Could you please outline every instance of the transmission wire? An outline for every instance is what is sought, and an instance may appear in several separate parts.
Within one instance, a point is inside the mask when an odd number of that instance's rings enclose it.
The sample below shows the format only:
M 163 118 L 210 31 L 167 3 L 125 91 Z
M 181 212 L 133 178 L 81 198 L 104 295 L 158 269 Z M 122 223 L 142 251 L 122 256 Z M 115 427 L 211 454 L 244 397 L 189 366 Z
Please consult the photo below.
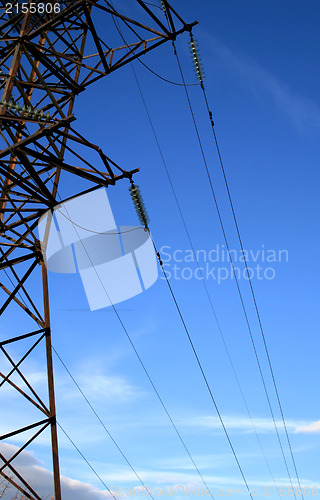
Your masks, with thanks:
M 207 378 L 192 340 L 188 329 L 175 295 L 169 281 L 161 260 L 161 257 L 157 249 L 153 240 L 152 241 L 155 251 L 157 255 L 171 295 L 190 344 L 205 383 L 214 406 L 235 459 L 251 500 L 253 500 L 252 494 L 235 450 L 233 446 L 223 419 L 214 397 Z M 147 376 L 158 398 L 166 412 L 178 435 L 183 442 L 182 438 L 171 418 L 164 404 L 162 399 L 153 382 L 136 348 L 119 314 L 114 304 L 112 303 L 108 293 L 98 273 L 82 240 L 79 238 L 83 247 L 102 286 L 119 321 L 127 337 L 139 360 L 141 365 Z M 204 479 L 192 458 L 189 452 L 188 453 L 194 465 L 211 496 L 213 498 L 211 491 L 208 487 Z M 77 230 L 74 226 L 75 231 L 79 237 Z M 187 450 L 186 446 L 184 445 L 186 450 Z
M 184 84 L 177 82 L 175 82 L 166 78 L 163 77 L 159 74 L 153 70 L 147 65 L 138 57 L 137 56 L 137 60 L 150 72 L 158 78 L 170 84 L 178 86 L 184 86 Z M 186 86 L 198 86 L 201 84 L 197 83 L 186 83 Z
M 163 401 L 151 377 L 130 336 L 127 329 L 124 324 L 115 306 L 111 301 L 108 293 L 103 283 L 95 266 L 92 261 L 90 256 L 82 240 L 79 236 L 77 229 L 74 227 L 76 234 L 79 238 L 83 247 L 99 281 L 102 286 L 105 293 L 108 298 L 124 332 L 128 339 L 149 381 L 156 395 L 171 423 L 179 439 L 187 453 L 197 472 L 199 476 L 206 488 L 210 493 L 212 500 L 215 500 L 205 480 L 195 462 L 181 435 Z M 71 220 L 73 219 L 67 217 L 73 226 L 77 225 Z M 67 213 L 68 213 L 67 207 L 65 208 Z M 61 200 L 61 198 L 58 192 L 57 193 Z M 54 181 L 51 179 L 52 183 Z
M 132 470 L 139 481 L 152 499 L 154 500 L 154 498 L 136 471 L 123 452 L 107 428 L 94 408 L 80 387 L 53 345 L 52 344 L 52 349 L 69 375 L 72 380 L 87 403 L 114 444 L 118 450 Z M 102 483 L 112 495 L 115 500 L 117 500 L 103 481 L 99 475 L 95 470 L 70 437 L 62 427 L 60 423 L 57 422 L 60 428 L 70 441 L 78 452 L 79 453 Z M 20 294 L 20 291 L 17 295 L 19 295 L 26 308 L 28 307 L 24 299 Z M 5 268 L 4 268 L 5 273 L 14 287 L 13 283 Z M 73 225 L 78 225 L 67 217 L 59 210 L 59 212 L 72 222 Z M 80 226 L 80 228 L 90 232 L 94 232 Z M 95 233 L 100 234 L 106 234 L 104 233 L 99 233 L 95 232 Z M 121 234 L 119 233 L 111 233 L 114 234 Z
M 60 356 L 55 348 L 52 345 L 52 348 L 62 365 L 65 369 L 75 385 L 86 402 L 102 426 L 116 447 L 131 469 L 143 487 L 149 494 L 150 497 L 154 500 L 153 496 L 145 484 L 128 459 L 107 428 L 99 415 L 92 405 L 83 391 Z
M 177 196 L 161 146 L 152 121 L 151 116 L 142 91 L 136 72 L 132 63 L 131 64 L 132 70 L 136 81 L 143 104 L 152 130 L 157 147 L 172 191 L 182 222 L 185 231 L 194 257 L 196 264 L 202 278 L 201 280 L 203 284 L 214 318 L 218 327 L 218 330 L 224 346 L 230 364 L 240 392 L 257 440 L 269 472 L 275 487 L 276 485 L 274 477 L 272 473 L 255 426 L 243 391 L 234 365 L 220 324 L 202 272 L 199 264 L 191 237 Z
M 78 446 L 74 442 L 59 422 L 57 420 L 57 424 L 76 450 L 94 473 L 99 480 L 115 500 L 118 500 L 113 494 L 112 492 L 97 472 L 89 461 L 80 450 Z M 61 359 L 59 355 L 52 345 L 52 348 L 63 365 L 70 375 L 74 381 L 76 383 L 71 374 Z M 17 294 L 27 309 L 29 309 L 24 299 L 18 290 Z M 13 286 L 15 286 L 5 268 L 4 270 L 5 274 L 10 281 Z M 111 436 L 107 430 L 109 435 L 118 448 L 121 453 L 122 453 L 120 449 Z M 78 387 L 84 397 L 85 397 L 80 388 Z M 91 406 L 88 400 L 85 398 L 90 406 Z M 150 493 L 148 494 L 154 499 Z M 138 478 L 140 477 L 136 474 Z M 98 415 L 97 416 L 99 419 Z
M 127 233 L 138 230 L 143 229 L 143 227 L 141 226 L 137 226 L 128 230 L 121 231 L 117 232 L 100 232 L 92 230 L 91 230 L 80 225 L 68 217 L 59 209 L 57 209 L 57 210 L 61 215 L 72 223 L 72 225 L 79 227 L 79 228 L 91 233 L 96 234 L 107 236 L 112 235 L 118 235 Z
M 89 461 L 84 455 L 68 434 L 58 421 L 57 422 L 57 423 L 59 427 L 77 451 L 82 458 L 87 464 L 94 473 L 99 480 L 107 490 L 112 496 L 114 500 L 118 500 L 113 494 L 109 487 L 106 484 L 101 477 L 94 468 Z
M 152 130 L 165 170 L 174 196 L 183 224 L 194 256 L 195 256 L 195 252 L 187 226 L 171 179 L 155 130 L 150 114 L 143 95 L 142 90 L 140 85 L 132 61 L 131 63 L 131 67 L 140 93 Z M 225 348 L 235 377 L 253 428 L 263 456 L 272 479 L 275 486 L 275 481 L 268 462 L 267 460 L 255 427 L 246 401 L 229 352 L 211 299 L 205 282 L 202 280 L 204 284 L 205 290 L 214 316 Z M 128 45 L 116 20 L 112 14 L 112 19 L 119 34 L 124 43 Z M 138 58 L 139 62 L 157 76 L 162 79 L 164 79 L 154 72 Z M 186 84 L 185 80 L 183 77 L 180 85 L 185 88 L 191 84 Z M 113 9 L 112 1 L 109 2 L 106 0 L 104 1 Z M 200 269 L 198 260 L 196 258 L 197 267 L 200 271 L 202 275 L 202 272 Z M 165 15 L 169 28 L 170 28 L 167 14 L 165 10 Z M 174 42 L 172 43 L 176 54 L 176 50 Z M 193 85 L 200 85 L 198 83 Z M 174 83 L 173 81 L 168 83 Z
M 150 497 L 154 500 L 153 496 L 123 452 L 113 437 L 92 405 L 80 387 L 53 345 L 52 344 L 52 349 L 71 378 L 81 394 L 112 441 L 115 445 L 142 485 L 148 493 Z M 88 229 L 78 225 L 69 217 L 68 217 L 59 210 L 59 213 L 67 218 L 71 222 L 78 237 L 87 255 L 104 290 L 111 304 L 110 298 L 106 290 L 100 277 L 99 276 L 87 250 L 75 227 L 76 226 L 87 231 L 92 232 Z M 109 489 L 102 480 L 85 457 L 64 430 L 59 423 L 62 430 L 79 453 L 93 471 L 106 487 L 111 494 L 112 494 Z M 61 200 L 61 196 L 57 190 L 57 195 Z M 127 333 L 127 335 L 132 345 L 133 344 L 130 338 Z M 184 443 L 179 433 L 178 434 L 181 440 L 184 445 Z M 209 488 L 204 481 L 204 483 L 208 491 Z M 101 235 L 106 233 L 102 233 L 94 232 Z M 65 207 L 66 212 L 69 214 L 67 208 Z M 52 177 L 50 181 L 54 184 Z M 167 413 L 170 419 L 171 418 L 168 412 Z M 139 227 L 134 229 L 140 229 Z M 121 234 L 119 233 L 113 233 L 116 234 Z M 112 305 L 115 310 L 113 303 Z M 142 362 L 139 357 L 140 362 Z M 211 494 L 212 499 L 214 500 L 212 496 Z M 120 321 L 120 317 L 118 316 Z M 191 460 L 192 458 L 190 454 Z
M 233 446 L 223 419 L 215 399 L 204 370 L 194 345 L 192 339 L 185 321 L 178 303 L 164 268 L 161 257 L 153 241 L 154 248 L 159 260 L 160 266 L 164 275 L 165 279 L 171 295 L 180 318 L 184 328 L 186 334 L 199 368 L 216 411 L 221 424 L 228 441 L 242 477 L 248 491 L 251 500 L 253 500 L 252 494 L 240 463 L 235 450 Z
M 187 87 L 184 87 L 197 138 L 210 185 L 211 190 L 218 216 L 231 264 L 233 273 L 241 302 L 254 351 L 267 400 L 270 411 L 272 417 L 278 440 L 281 451 L 292 489 L 293 487 L 292 480 L 285 455 L 272 408 L 269 396 L 258 355 L 252 333 L 248 317 L 242 295 L 234 267 L 234 264 L 231 255 L 229 245 L 221 215 L 217 200 L 211 179 L 206 158 L 197 124 L 190 99 Z M 174 42 L 172 42 L 180 73 L 183 83 L 185 81 L 180 61 Z M 295 498 L 297 497 L 293 488 Z
M 210 493 L 212 500 L 215 500 L 205 480 L 196 464 L 183 439 L 163 401 L 147 369 L 134 344 L 129 333 L 122 320 L 115 306 L 112 302 L 102 280 L 99 275 L 98 271 L 93 263 L 89 254 L 82 240 L 79 236 L 77 229 L 74 226 L 74 229 L 88 258 L 103 289 L 110 303 L 117 318 L 137 357 L 151 385 L 171 423 L 188 455 L 194 466 L 198 474 L 206 488 Z M 72 223 L 73 225 L 73 220 L 69 219 Z M 67 214 L 68 212 L 66 208 Z
M 216 410 L 228 441 L 234 456 L 243 479 L 249 494 L 252 500 L 253 500 L 250 489 L 244 474 L 236 453 L 234 449 L 228 433 L 212 392 L 204 371 L 201 364 L 191 338 L 174 293 L 171 286 L 169 282 L 161 261 L 160 255 L 157 251 L 154 242 L 153 243 L 154 247 L 159 259 L 161 267 L 173 299 L 186 333 L 199 367 Z M 113 21 L 118 31 L 125 44 L 126 42 L 122 35 L 121 31 L 116 22 L 112 14 Z M 122 322 L 113 304 L 112 306 L 122 324 Z M 186 90 L 186 84 L 183 78 L 183 85 Z M 107 2 L 112 7 L 113 9 L 112 3 Z M 175 49 L 174 43 L 172 41 L 174 47 Z
M 140 63 L 143 66 L 150 72 L 158 78 L 166 82 L 167 83 L 178 86 L 185 86 L 183 85 L 192 86 L 197 86 L 200 84 L 198 83 L 188 83 L 182 84 L 184 83 L 175 82 L 164 77 L 160 75 L 160 74 L 153 70 L 145 63 L 139 58 L 141 57 L 136 57 L 136 58 Z M 114 18 L 114 15 L 111 13 L 112 18 L 118 32 L 122 40 L 125 44 L 127 46 L 129 45 L 128 44 L 123 35 Z M 124 21 L 123 21 L 130 30 L 142 41 L 141 37 L 138 34 L 129 24 Z M 104 1 L 107 5 L 107 6 L 115 11 L 115 9 L 111 1 L 105 0 Z M 155 5 L 152 6 L 157 7 L 162 11 L 163 9 L 160 7 Z M 146 3 L 148 2 L 143 2 Z M 151 5 L 153 4 L 148 4 Z
M 250 494 L 250 490 L 243 474 L 242 469 L 236 455 L 229 437 L 226 430 L 225 426 L 214 399 L 210 387 L 206 378 L 200 362 L 196 352 L 189 334 L 186 328 L 186 324 L 185 323 L 172 289 L 165 272 L 161 262 L 161 265 L 172 295 L 184 326 L 186 330 L 190 343 L 199 365 L 202 374 L 204 378 L 212 399 L 215 405 L 215 407 L 227 436 L 230 445 L 233 452 L 243 478 Z M 124 326 L 113 304 L 112 305 L 122 325 Z M 183 85 L 186 91 L 186 85 L 183 77 Z M 179 62 L 180 71 L 181 71 L 181 67 Z
M 227 430 L 211 389 L 203 368 L 192 340 L 181 311 L 174 293 L 164 269 L 160 256 L 152 239 L 153 245 L 159 259 L 160 264 L 176 308 L 182 323 L 193 352 L 213 403 L 233 454 L 244 482 L 248 491 L 249 497 L 253 500 L 252 494 L 235 450 L 233 446 Z M 100 282 L 121 325 L 131 345 L 157 396 L 185 448 L 205 486 L 210 493 L 211 498 L 214 500 L 212 494 L 194 461 L 173 421 L 166 408 L 161 397 L 154 384 L 131 338 L 114 304 L 112 303 L 108 293 L 100 277 L 82 240 L 79 236 L 78 231 L 74 225 L 74 229 L 81 243 Z M 151 237 L 150 231 L 148 229 L 150 236 Z
M 244 259 L 245 267 L 255 308 L 266 354 L 271 375 L 279 407 L 286 436 L 295 472 L 299 487 L 302 491 L 299 477 L 288 432 L 287 427 L 279 394 L 275 376 L 265 336 L 261 318 L 254 290 L 247 263 L 240 231 L 228 182 L 217 138 L 215 131 L 213 117 L 209 105 L 205 88 L 203 84 L 201 85 L 210 121 L 216 147 L 223 176 L 234 221 L 239 242 Z M 303 493 L 302 498 L 304 499 Z

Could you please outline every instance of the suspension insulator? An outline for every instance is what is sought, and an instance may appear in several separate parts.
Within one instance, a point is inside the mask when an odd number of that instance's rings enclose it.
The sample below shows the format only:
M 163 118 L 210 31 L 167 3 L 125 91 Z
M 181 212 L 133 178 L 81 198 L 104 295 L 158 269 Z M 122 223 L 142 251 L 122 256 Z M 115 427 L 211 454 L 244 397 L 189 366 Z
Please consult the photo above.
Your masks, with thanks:
M 32 108 L 30 105 L 27 110 L 25 115 L 27 118 L 31 116 L 30 115 L 32 114 Z
M 9 102 L 7 109 L 7 111 L 8 111 L 12 110 L 10 109 L 13 108 L 14 104 L 14 101 L 11 99 Z
M 164 0 L 160 0 L 160 4 L 163 11 L 166 13 L 166 6 Z
M 150 220 L 149 219 L 140 191 L 139 186 L 136 185 L 132 183 L 129 188 L 130 194 L 137 214 L 141 224 L 147 228 Z
M 199 55 L 197 44 L 191 35 L 190 44 L 191 54 L 192 56 L 195 72 L 198 79 L 201 84 L 203 84 L 204 74 L 202 66 L 201 59 Z
M 5 98 L 3 102 L 2 100 L 0 103 L 1 107 L 1 111 L 6 107 L 8 103 L 7 102 Z

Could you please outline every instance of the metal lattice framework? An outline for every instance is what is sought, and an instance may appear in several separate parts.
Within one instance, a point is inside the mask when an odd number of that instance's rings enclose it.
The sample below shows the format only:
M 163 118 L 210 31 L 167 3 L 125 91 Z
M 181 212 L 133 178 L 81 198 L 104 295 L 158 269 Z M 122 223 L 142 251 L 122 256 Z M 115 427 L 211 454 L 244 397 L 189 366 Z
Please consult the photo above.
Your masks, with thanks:
M 135 0 L 135 6 L 139 10 L 143 22 L 120 13 L 107 0 L 71 0 L 59 3 L 35 0 L 19 5 L 15 0 L 9 4 L 2 0 L 0 20 L 1 99 L 0 106 L 0 191 L 0 264 L 1 274 L 0 315 L 17 307 L 35 324 L 35 329 L 21 331 L 21 323 L 15 327 L 15 336 L 0 340 L 0 353 L 12 367 L 7 373 L 0 372 L 0 389 L 7 384 L 39 412 L 39 419 L 0 435 L 2 441 L 18 435 L 21 443 L 26 432 L 28 437 L 13 456 L 9 458 L 0 453 L 0 474 L 21 491 L 26 498 L 40 500 L 40 496 L 22 475 L 13 463 L 20 453 L 46 429 L 51 431 L 55 500 L 61 499 L 52 356 L 47 273 L 36 231 L 39 219 L 45 212 L 64 200 L 58 199 L 58 189 L 65 176 L 69 177 L 69 186 L 74 186 L 70 176 L 77 176 L 87 183 L 87 188 L 79 193 L 70 192 L 70 197 L 104 186 L 114 185 L 118 180 L 131 177 L 137 170 L 125 171 L 103 153 L 101 149 L 84 138 L 72 127 L 74 98 L 93 83 L 142 55 L 175 38 L 184 31 L 190 31 L 195 23 L 187 24 L 166 1 L 162 2 L 166 15 L 156 15 L 142 0 Z M 43 345 L 47 368 L 48 402 L 44 402 L 23 372 L 23 361 L 35 350 Z M 93 17 L 98 12 L 119 32 L 119 27 L 125 29 L 130 42 L 116 46 L 109 33 L 98 34 Z M 28 348 L 18 360 L 10 352 L 10 348 L 29 340 Z M 28 291 L 29 280 L 34 274 L 38 280 L 39 289 L 36 295 Z M 96 154 L 94 165 L 85 158 Z M 21 384 L 15 382 L 17 377 Z

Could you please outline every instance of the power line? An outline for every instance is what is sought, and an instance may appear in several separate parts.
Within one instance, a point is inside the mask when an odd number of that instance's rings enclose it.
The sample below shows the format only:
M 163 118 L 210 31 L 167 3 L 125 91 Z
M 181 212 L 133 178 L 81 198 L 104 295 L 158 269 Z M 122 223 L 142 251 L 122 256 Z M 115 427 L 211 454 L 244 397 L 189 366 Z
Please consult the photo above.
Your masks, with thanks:
M 158 78 L 166 82 L 167 83 L 178 86 L 183 86 L 185 85 L 178 82 L 175 82 L 166 78 L 163 77 L 159 74 L 153 70 L 147 65 L 139 58 L 136 59 L 150 72 Z M 199 83 L 186 83 L 187 86 L 199 86 Z
M 84 455 L 68 434 L 58 421 L 57 422 L 57 423 L 59 427 L 74 447 L 82 458 L 87 464 L 94 473 L 99 480 L 115 500 L 118 500 L 113 494 L 109 487 L 106 484 L 101 477 L 94 468 L 89 461 Z
M 203 278 L 203 274 L 201 269 L 199 263 L 185 219 L 173 184 L 171 177 L 155 128 L 145 99 L 143 94 L 142 89 L 135 70 L 133 64 L 131 66 L 138 88 L 154 137 L 170 186 L 182 221 L 196 264 L 202 278 L 201 280 L 203 284 L 214 318 L 218 327 L 218 330 L 224 346 L 230 364 L 240 392 L 242 398 L 257 440 L 269 472 L 275 487 L 276 487 L 275 481 L 265 454 L 255 426 L 243 391 L 234 365 L 218 318 L 205 281 Z
M 223 429 L 228 441 L 242 477 L 248 491 L 250 498 L 253 500 L 252 494 L 247 481 L 240 463 L 235 450 L 233 446 L 227 430 L 223 419 L 214 397 L 207 378 L 198 355 L 194 345 L 192 339 L 185 321 L 178 303 L 166 273 L 162 262 L 161 257 L 154 244 L 155 251 L 157 253 L 161 268 L 163 272 L 164 276 L 177 310 L 182 323 L 189 342 L 201 373 L 214 406 Z
M 299 487 L 302 491 L 299 477 L 287 428 L 282 406 L 280 399 L 275 376 L 272 366 L 271 359 L 265 336 L 261 318 L 249 270 L 238 223 L 232 199 L 221 154 L 220 149 L 215 131 L 213 118 L 212 117 L 212 113 L 210 109 L 204 85 L 201 85 L 210 121 L 216 147 L 223 176 L 234 221 L 239 242 L 244 260 L 245 267 L 253 300 L 256 313 L 263 342 L 274 387 L 282 419 L 287 441 Z M 303 493 L 302 498 L 304 499 Z
M 135 475 L 144 489 L 148 492 L 150 497 L 154 500 L 153 496 L 146 486 L 143 481 L 122 450 L 107 428 L 99 415 L 92 405 L 83 391 L 60 356 L 55 348 L 52 345 L 52 348 L 62 365 L 65 369 L 75 385 L 86 402 L 112 441 Z
M 199 359 L 197 356 L 196 352 L 192 343 L 192 340 L 191 342 L 191 346 L 192 346 L 198 362 L 199 364 Z M 207 386 L 212 397 L 213 397 L 209 386 L 207 381 L 206 378 L 205 379 Z M 236 454 L 235 457 L 236 459 L 241 472 L 243 473 L 240 465 L 237 459 Z M 204 376 L 205 377 L 205 376 L 200 363 L 200 365 L 199 366 Z M 232 446 L 230 439 L 229 442 L 234 453 L 234 450 Z M 216 410 L 217 410 L 220 417 L 221 419 L 221 414 L 220 416 L 219 411 L 216 406 Z M 173 295 L 176 305 L 178 305 L 174 296 L 175 295 Z M 181 316 L 181 312 L 179 308 L 181 319 L 183 320 L 183 317 Z M 222 420 L 222 424 L 226 432 L 223 421 Z M 248 488 L 248 486 L 244 476 L 243 477 Z M 172 293 L 173 293 L 169 283 L 168 283 Z M 248 489 L 249 493 L 250 493 L 249 487 Z M 184 81 L 184 86 L 186 85 Z M 184 325 L 185 325 L 184 321 L 183 321 Z M 189 340 L 191 340 L 190 338 L 189 336 Z M 119 320 L 121 321 L 120 317 Z M 113 307 L 115 310 L 114 306 Z M 228 433 L 227 436 L 228 438 Z
M 241 302 L 247 325 L 254 351 L 259 370 L 266 396 L 268 404 L 273 421 L 281 451 L 292 489 L 293 487 L 292 480 L 285 455 L 272 408 L 270 399 L 256 348 L 249 321 L 244 302 L 234 267 L 233 260 L 231 256 L 229 245 L 217 200 L 210 175 L 208 166 L 198 128 L 191 102 L 187 87 L 184 87 L 195 131 L 201 152 L 211 191 L 225 242 L 229 257 L 238 292 Z M 179 57 L 174 42 L 172 42 L 180 73 L 183 83 L 185 81 Z M 293 489 L 295 498 L 297 497 Z
M 241 474 L 250 496 L 252 498 L 251 492 L 236 453 L 234 449 L 226 428 L 223 420 L 216 403 L 212 392 L 201 364 L 187 328 L 185 322 L 178 304 L 162 264 L 162 262 L 158 252 L 157 251 L 155 246 L 154 246 L 157 254 L 159 258 L 160 264 L 167 282 L 169 288 L 173 299 L 187 335 L 194 354 L 198 363 L 200 369 L 203 377 L 216 410 L 225 433 L 234 456 Z M 121 37 L 126 44 L 126 42 L 122 35 L 121 31 L 116 22 L 112 14 L 113 21 Z M 122 322 L 113 304 L 112 305 L 121 323 Z M 183 77 L 183 85 L 186 90 L 186 83 Z M 174 42 L 172 42 L 175 52 L 178 58 L 175 47 Z M 180 71 L 181 73 L 181 67 L 179 63 Z M 113 7 L 111 3 L 107 2 Z M 199 141 L 200 139 L 199 135 L 198 133 Z
M 119 446 L 107 428 L 94 408 L 84 393 L 57 351 L 52 345 L 52 350 L 53 350 L 70 377 L 89 406 L 110 438 L 134 473 L 137 478 L 145 490 L 149 493 L 150 497 L 154 500 L 154 498 L 140 477 Z M 100 481 L 113 497 L 116 500 L 116 498 L 86 457 L 83 454 L 78 447 L 67 433 L 63 428 L 59 422 L 57 422 L 59 426 L 63 432 L 78 452 Z M 24 299 L 18 291 L 17 295 L 19 295 L 22 301 L 26 308 L 28 307 Z M 13 286 L 15 285 L 6 270 L 4 269 L 6 275 L 10 281 Z M 88 231 L 94 232 L 80 226 L 79 227 Z M 73 225 L 78 225 L 69 219 Z M 63 213 L 58 211 L 67 218 Z M 100 234 L 106 234 L 104 233 L 97 233 Z M 119 233 L 112 233 L 115 234 L 121 234 Z
M 152 239 L 155 251 L 159 259 L 160 265 L 164 275 L 176 308 L 185 331 L 203 378 L 223 429 L 245 484 L 248 491 L 249 496 L 253 499 L 251 491 L 238 458 L 230 438 L 223 419 L 214 397 L 207 378 L 196 350 L 180 308 L 162 263 L 160 255 L 156 248 L 156 247 Z M 115 306 L 111 301 L 108 293 L 99 275 L 81 238 L 79 238 L 82 245 L 101 284 L 119 321 L 136 355 L 154 390 L 159 400 L 166 412 L 171 422 L 194 465 L 197 471 L 208 491 L 210 491 L 204 479 L 189 452 L 182 438 L 166 408 L 163 401 L 150 376 L 122 320 Z M 76 228 L 74 227 L 75 231 L 79 237 L 79 235 Z M 209 495 L 213 498 L 212 494 Z
M 192 86 L 197 86 L 200 84 L 198 83 L 186 83 L 184 84 L 170 80 L 160 75 L 160 74 L 153 70 L 145 63 L 138 57 L 136 58 L 139 62 L 143 66 L 150 72 L 158 78 L 166 82 L 167 83 L 177 86 L 185 86 L 183 85 Z M 114 15 L 111 13 L 112 18 L 116 28 L 122 40 L 125 44 L 127 46 L 129 45 L 128 44 L 123 35 L 121 30 L 118 25 L 115 19 L 114 20 Z M 131 25 L 129 25 L 124 20 L 124 24 L 142 41 L 142 40 L 138 33 L 133 29 Z M 104 1 L 109 8 L 110 8 L 115 12 L 114 6 L 113 5 L 111 1 L 105 0 Z M 154 5 L 152 6 L 156 7 L 162 11 L 163 9 L 159 6 L 151 4 L 148 5 Z M 147 4 L 147 2 L 143 3 Z
M 134 344 L 131 337 L 120 316 L 115 306 L 111 301 L 108 293 L 103 283 L 95 266 L 92 261 L 90 256 L 82 240 L 79 236 L 78 231 L 74 225 L 74 229 L 89 260 L 100 283 L 109 300 L 114 312 L 116 315 L 120 324 L 136 355 L 156 395 L 171 423 L 180 441 L 188 455 L 197 472 L 199 476 L 206 488 L 206 490 L 210 492 L 210 497 L 214 500 L 211 491 L 208 486 L 205 480 L 196 464 L 181 435 L 166 407 L 166 406 L 151 377 L 147 369 Z M 73 221 L 70 217 L 69 219 L 73 225 Z M 66 206 L 65 208 L 65 209 L 69 216 Z
M 79 227 L 79 228 L 91 233 L 96 234 L 107 236 L 112 235 L 118 235 L 128 233 L 133 231 L 140 230 L 142 226 L 135 227 L 128 230 L 121 231 L 117 232 L 109 231 L 111 232 L 100 232 L 92 230 L 89 229 L 78 224 L 65 215 L 60 209 L 56 210 L 65 218 L 71 222 L 73 226 L 75 226 Z
M 141 484 L 148 493 L 150 497 L 154 500 L 153 496 L 136 471 L 107 428 L 95 409 L 86 396 L 75 379 L 58 353 L 56 349 L 52 345 L 52 349 L 56 355 L 83 397 L 102 426 L 112 441 L 135 475 Z M 71 222 L 78 237 L 87 255 L 104 290 L 109 300 L 110 298 L 98 273 L 82 240 L 79 236 L 79 234 L 75 226 L 76 226 L 87 231 L 92 232 L 88 229 L 78 225 L 69 217 L 68 217 L 60 211 L 59 212 L 63 215 Z M 59 425 L 68 438 L 96 475 L 103 482 L 100 477 L 96 472 L 71 439 L 62 428 L 60 424 Z M 57 190 L 57 196 L 62 200 Z M 128 334 L 127 335 L 132 345 L 133 344 Z M 65 207 L 66 212 L 69 214 L 67 208 Z M 111 493 L 107 486 L 105 485 L 110 493 Z M 96 233 L 99 234 L 106 234 L 104 233 Z M 115 311 L 115 308 L 113 304 L 112 305 Z M 120 317 L 118 316 L 119 320 L 121 321 Z M 119 234 L 118 232 L 113 234 Z M 54 181 L 51 179 L 52 183 Z M 180 435 L 178 436 L 182 439 Z M 208 490 L 206 483 L 205 484 Z

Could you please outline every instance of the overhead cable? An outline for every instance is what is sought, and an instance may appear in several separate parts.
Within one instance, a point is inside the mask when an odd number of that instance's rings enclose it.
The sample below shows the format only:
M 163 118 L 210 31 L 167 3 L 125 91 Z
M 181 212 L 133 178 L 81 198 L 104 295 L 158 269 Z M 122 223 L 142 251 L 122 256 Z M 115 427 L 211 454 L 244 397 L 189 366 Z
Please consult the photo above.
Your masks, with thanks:
M 120 316 L 117 309 L 110 299 L 109 295 L 101 278 L 82 240 L 79 236 L 79 234 L 71 218 L 69 219 L 72 223 L 82 245 L 85 252 L 104 291 L 110 302 L 114 312 L 126 336 L 138 359 L 140 364 L 148 379 L 156 395 L 168 418 L 180 441 L 188 455 L 194 467 L 205 487 L 206 491 L 210 492 L 209 496 L 214 500 L 211 491 L 208 486 L 204 478 L 196 464 L 187 446 L 171 416 L 147 369 L 134 344 L 131 337 Z M 69 215 L 66 207 L 65 209 Z
M 77 451 L 82 458 L 87 464 L 99 480 L 110 494 L 113 498 L 114 500 L 118 500 L 114 495 L 110 489 L 97 472 L 92 465 L 79 448 L 74 442 L 69 435 L 58 421 L 57 422 L 57 423 L 59 427 L 64 434 L 68 439 L 73 446 Z
M 190 336 L 183 318 L 182 314 L 175 297 L 172 290 L 171 286 L 168 280 L 165 272 L 164 272 L 168 285 L 177 308 L 180 317 L 188 336 L 192 348 L 197 360 L 200 369 L 205 381 L 210 394 L 221 422 L 227 438 L 233 453 L 246 486 L 249 494 L 251 497 L 251 492 L 241 466 L 237 457 L 237 455 L 234 449 L 225 426 L 221 415 L 219 411 L 215 401 L 206 377 L 196 352 Z M 114 18 L 113 19 L 114 23 L 117 28 L 119 33 L 126 44 L 126 42 L 122 35 L 121 31 L 116 22 Z M 186 89 L 185 81 L 183 78 L 183 85 Z M 161 263 L 160 257 L 158 252 L 157 254 Z M 174 42 L 172 42 L 172 43 L 174 47 Z M 163 265 L 162 267 L 163 271 L 164 271 Z
M 217 414 L 222 427 L 232 452 L 235 459 L 251 500 L 253 500 L 252 493 L 246 478 L 234 447 L 232 443 L 221 413 L 215 399 L 204 370 L 202 364 L 198 355 L 182 313 L 164 268 L 160 253 L 157 250 L 157 249 L 154 243 L 154 247 L 158 257 L 160 265 L 172 298 L 186 334 L 193 353 L 196 360 L 202 376 Z
M 265 351 L 272 380 L 280 412 L 291 457 L 299 487 L 301 489 L 300 479 L 298 473 L 296 464 L 288 432 L 283 410 L 280 398 L 275 376 L 268 347 L 256 298 L 252 282 L 252 278 L 249 272 L 247 260 L 237 219 L 225 170 L 218 141 L 216 135 L 212 111 L 210 109 L 206 91 L 200 70 L 198 77 L 200 82 L 211 127 L 222 173 L 234 222 L 239 243 L 244 260 L 245 268 L 256 313 Z M 196 68 L 201 65 L 198 51 L 196 46 L 193 51 Z M 190 45 L 193 47 L 195 43 L 191 31 L 190 36 Z M 208 174 L 210 176 L 209 171 Z M 304 499 L 303 494 L 302 497 Z
M 61 357 L 58 353 L 56 349 L 52 346 L 52 348 L 62 365 L 68 374 L 82 396 L 98 420 L 111 440 L 114 444 L 133 472 L 136 477 L 139 481 L 145 491 L 147 491 L 150 497 L 154 500 L 153 496 L 139 475 L 126 456 L 108 429 L 95 409 L 79 385 Z
M 257 302 L 252 282 L 252 278 L 250 275 L 246 256 L 235 211 L 231 195 L 221 154 L 220 149 L 215 131 L 213 116 L 210 109 L 204 85 L 201 85 L 203 92 L 215 143 L 224 180 L 232 213 L 241 250 L 241 254 L 243 257 L 246 272 L 252 296 L 261 334 L 266 355 L 276 395 L 277 400 L 281 415 L 287 441 L 296 476 L 300 490 L 302 490 L 295 460 L 288 432 L 283 410 L 280 398 L 275 376 L 268 347 Z M 302 494 L 302 499 L 304 500 L 303 492 Z
M 185 86 L 183 85 L 192 86 L 196 86 L 200 84 L 196 83 L 186 83 L 184 84 L 170 80 L 160 75 L 160 74 L 153 70 L 145 63 L 138 57 L 135 59 L 137 59 L 142 66 L 143 66 L 150 72 L 158 78 L 166 82 L 167 83 L 177 86 Z M 116 28 L 123 42 L 124 42 L 127 47 L 128 45 L 121 31 L 116 22 L 112 13 L 111 14 Z M 143 41 L 137 32 L 133 29 L 131 25 L 129 24 L 124 20 L 123 19 L 124 24 L 141 40 L 139 41 Z M 116 12 L 111 2 L 107 0 L 103 0 L 109 8 L 110 8 L 115 12 Z M 163 10 L 163 7 L 161 7 L 154 5 L 154 6 L 159 8 L 159 9 Z M 143 2 L 146 3 L 148 2 Z
M 191 237 L 190 233 L 185 220 L 168 167 L 151 117 L 138 77 L 133 65 L 132 63 L 131 66 L 138 89 L 145 109 L 152 132 L 165 170 L 182 223 L 187 236 L 196 265 L 201 277 L 201 281 L 204 287 L 209 303 L 213 315 L 229 361 L 231 367 L 243 401 L 253 429 L 263 457 L 275 487 L 276 488 L 275 481 L 268 461 L 264 451 L 250 412 L 245 396 L 228 348 L 227 344 L 210 295 L 208 288 L 204 279 L 203 273 L 198 260 Z
M 291 486 L 293 488 L 293 484 L 287 461 L 285 455 L 280 437 L 279 431 L 277 426 L 270 399 L 256 348 L 244 302 L 236 274 L 232 257 L 222 218 L 217 200 L 210 175 L 208 165 L 201 140 L 199 131 L 192 106 L 187 87 L 183 86 L 185 91 L 195 131 L 203 160 L 209 183 L 212 195 L 218 216 L 224 239 L 232 268 L 232 270 L 244 314 L 253 347 L 260 375 L 271 415 L 284 462 Z M 176 57 L 182 81 L 185 82 L 185 80 L 180 61 L 174 42 L 173 43 L 174 53 Z M 293 489 L 295 498 L 296 496 L 294 489 Z

